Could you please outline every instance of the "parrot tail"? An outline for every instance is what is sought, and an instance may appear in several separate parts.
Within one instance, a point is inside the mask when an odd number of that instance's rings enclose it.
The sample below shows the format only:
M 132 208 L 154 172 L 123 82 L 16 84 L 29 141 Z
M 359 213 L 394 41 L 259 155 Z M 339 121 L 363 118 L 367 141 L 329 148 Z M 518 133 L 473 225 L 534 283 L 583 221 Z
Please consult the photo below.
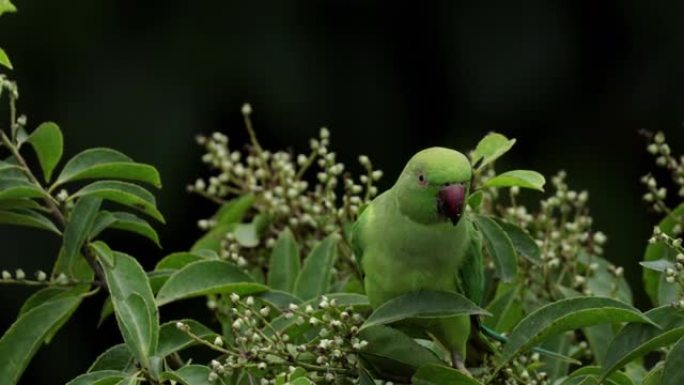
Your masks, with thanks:
M 507 344 L 508 339 L 494 330 L 490 328 L 483 324 L 479 320 L 474 323 L 479 330 L 486 336 L 490 338 L 503 344 Z M 545 356 L 567 362 L 580 365 L 581 362 L 571 357 L 566 356 L 543 348 L 536 347 L 531 350 Z

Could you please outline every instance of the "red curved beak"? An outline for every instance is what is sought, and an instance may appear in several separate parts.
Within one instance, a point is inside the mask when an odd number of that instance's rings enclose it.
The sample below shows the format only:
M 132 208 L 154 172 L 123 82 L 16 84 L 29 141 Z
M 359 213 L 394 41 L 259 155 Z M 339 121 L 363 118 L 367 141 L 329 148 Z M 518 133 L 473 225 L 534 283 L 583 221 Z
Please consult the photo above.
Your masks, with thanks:
M 453 225 L 457 224 L 462 214 L 465 197 L 465 187 L 461 184 L 456 183 L 454 184 L 447 185 L 439 189 L 437 197 L 438 212 L 451 220 Z

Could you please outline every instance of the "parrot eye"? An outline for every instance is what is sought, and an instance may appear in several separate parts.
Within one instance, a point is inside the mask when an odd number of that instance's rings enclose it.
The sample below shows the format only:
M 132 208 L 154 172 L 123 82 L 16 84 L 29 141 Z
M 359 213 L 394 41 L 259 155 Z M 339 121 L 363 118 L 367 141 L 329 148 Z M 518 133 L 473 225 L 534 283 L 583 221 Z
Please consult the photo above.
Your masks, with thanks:
M 418 181 L 421 186 L 426 186 L 427 184 L 427 179 L 422 171 L 418 175 Z

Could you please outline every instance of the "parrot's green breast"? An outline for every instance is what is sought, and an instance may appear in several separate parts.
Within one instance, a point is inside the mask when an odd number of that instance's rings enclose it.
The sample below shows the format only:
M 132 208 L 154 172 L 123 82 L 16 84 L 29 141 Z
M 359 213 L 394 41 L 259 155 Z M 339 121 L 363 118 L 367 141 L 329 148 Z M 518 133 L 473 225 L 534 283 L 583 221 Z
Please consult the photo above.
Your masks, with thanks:
M 431 224 L 424 224 L 413 221 L 398 210 L 393 190 L 389 190 L 374 200 L 373 204 L 365 210 L 355 229 L 356 242 L 361 253 L 361 262 L 365 277 L 364 283 L 367 295 L 372 306 L 376 307 L 390 299 L 405 293 L 422 290 L 439 291 L 454 291 L 458 289 L 457 272 L 467 250 L 468 242 L 465 221 L 460 221 L 456 227 L 447 221 L 442 221 Z

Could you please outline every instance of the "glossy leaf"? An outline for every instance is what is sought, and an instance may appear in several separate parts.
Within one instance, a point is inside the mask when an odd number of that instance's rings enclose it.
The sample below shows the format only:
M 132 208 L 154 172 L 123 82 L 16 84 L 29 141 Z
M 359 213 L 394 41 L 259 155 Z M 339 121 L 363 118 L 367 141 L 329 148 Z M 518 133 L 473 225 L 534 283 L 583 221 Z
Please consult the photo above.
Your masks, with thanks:
M 513 243 L 508 235 L 497 222 L 490 217 L 481 215 L 472 216 L 477 227 L 483 235 L 485 246 L 488 252 L 491 256 L 494 262 L 497 274 L 504 282 L 512 282 L 515 278 L 517 274 L 517 256 Z
M 176 325 L 177 321 L 172 321 L 161 325 L 159 335 L 159 342 L 157 352 L 159 356 L 164 357 L 193 345 L 199 344 L 195 340 L 189 337 L 188 334 L 178 329 Z M 214 339 L 219 335 L 207 327 L 196 321 L 191 319 L 185 319 L 179 321 L 188 326 L 191 332 L 201 338 L 213 343 Z
M 441 360 L 431 351 L 415 342 L 411 337 L 396 329 L 386 326 L 380 325 L 376 325 L 363 330 L 358 334 L 360 338 L 368 342 L 367 347 L 361 351 L 361 355 L 364 359 L 377 372 L 381 373 L 386 371 L 409 378 L 418 368 L 428 364 L 443 364 Z
M 332 269 L 334 263 L 337 256 L 337 243 L 338 239 L 336 234 L 332 234 L 327 237 L 316 245 L 311 251 L 307 257 L 294 285 L 294 292 L 297 297 L 307 300 L 326 293 L 330 285 Z
M 27 141 L 34 149 L 36 153 L 43 172 L 45 181 L 49 181 L 51 177 L 52 173 L 62 156 L 63 150 L 63 138 L 62 133 L 57 124 L 50 122 L 45 122 L 38 126 L 32 134 L 28 137 Z
M 214 216 L 212 218 L 218 226 L 236 223 L 240 223 L 249 209 L 253 206 L 255 199 L 254 195 L 250 194 L 247 194 L 224 203 Z
M 130 374 L 115 370 L 102 370 L 100 371 L 96 371 L 80 375 L 69 382 L 65 385 L 114 385 L 118 384 L 123 380 L 130 376 Z
M 105 272 L 107 283 L 109 289 L 116 318 L 126 344 L 130 350 L 143 367 L 149 367 L 150 359 L 156 352 L 159 332 L 159 317 L 151 288 L 144 270 L 134 258 L 122 253 L 114 252 L 114 266 L 102 265 Z
M 157 302 L 159 306 L 178 300 L 210 294 L 228 293 L 251 294 L 267 290 L 266 286 L 257 283 L 248 275 L 232 264 L 221 260 L 208 260 L 194 262 L 175 272 L 160 289 L 157 295 Z
M 501 333 L 508 332 L 524 317 L 524 312 L 519 287 L 505 284 L 502 284 L 498 287 L 496 296 L 486 308 L 492 315 L 491 317 L 485 317 L 483 321 L 486 325 Z
M 112 149 L 104 148 L 92 148 L 84 151 L 76 155 L 67 162 L 57 180 L 51 188 L 52 189 L 59 185 L 69 182 L 86 179 L 121 179 L 147 183 L 157 187 L 161 187 L 161 182 L 159 174 L 155 168 L 149 165 L 135 162 L 129 157 L 122 153 Z
M 9 69 L 13 69 L 11 62 L 8 56 L 5 51 L 1 48 L 0 49 L 0 65 L 5 67 Z M 1 15 L 3 11 L 0 4 L 0 13 Z
M 54 324 L 63 323 L 64 315 L 71 314 L 81 301 L 80 296 L 71 296 L 48 301 L 33 308 L 22 315 L 6 330 L 0 341 L 0 377 L 5 384 L 16 384 L 31 359 L 45 339 L 53 330 Z
M 526 188 L 540 191 L 544 191 L 545 178 L 539 172 L 528 170 L 512 170 L 498 175 L 486 181 L 482 186 L 485 187 L 514 187 Z
M 459 371 L 442 365 L 433 364 L 429 364 L 419 368 L 417 372 L 413 376 L 411 381 L 412 385 L 442 385 L 446 384 L 453 385 L 482 385 L 482 383 Z
M 208 232 L 194 243 L 189 252 L 198 252 L 202 250 L 209 250 L 217 252 L 221 249 L 221 242 L 224 241 L 227 234 L 233 231 L 236 225 L 233 223 L 231 224 L 219 225 L 215 227 Z
M 478 144 L 472 155 L 472 164 L 477 166 L 477 170 L 481 169 L 488 164 L 492 162 L 510 150 L 515 143 L 517 139 L 509 139 L 503 135 L 496 133 L 490 133 L 483 138 Z
M 93 363 L 88 370 L 88 372 L 96 372 L 106 370 L 114 370 L 124 372 L 129 372 L 135 368 L 135 364 L 134 359 L 128 347 L 124 344 L 118 344 L 111 347 L 97 357 L 97 358 Z
M 221 376 L 215 381 L 212 382 L 208 380 L 211 369 L 205 366 L 197 365 L 187 365 L 173 372 L 165 372 L 161 374 L 161 380 L 173 380 L 184 385 L 226 385 Z
M 537 265 L 541 265 L 541 250 L 535 241 L 527 231 L 516 225 L 500 219 L 495 219 L 498 225 L 502 228 L 512 241 L 514 247 L 518 254 L 524 257 L 529 261 Z
M 650 310 L 644 314 L 659 326 L 649 324 L 635 323 L 626 325 L 617 334 L 607 349 L 606 356 L 603 366 L 602 377 L 606 376 L 630 362 L 650 352 L 671 344 L 684 336 L 684 314 L 668 305 Z
M 252 248 L 259 245 L 261 234 L 270 221 L 268 216 L 260 214 L 255 217 L 250 223 L 240 223 L 236 225 L 233 231 L 234 239 L 243 247 Z
M 272 250 L 270 258 L 268 278 L 268 284 L 271 289 L 292 292 L 294 288 L 294 285 L 300 270 L 300 264 L 299 249 L 292 232 L 287 228 L 280 233 Z
M 90 243 L 89 246 L 99 260 L 107 264 L 111 267 L 114 267 L 114 253 L 108 245 L 102 241 L 95 241 L 97 242 Z
M 681 338 L 672 348 L 668 354 L 664 365 L 661 383 L 661 385 L 680 385 L 684 383 L 684 338 Z
M 10 0 L 0 0 L 0 16 L 4 13 L 9 13 L 16 12 L 16 8 L 12 3 Z
M 189 252 L 177 252 L 168 255 L 163 258 L 159 261 L 155 267 L 155 270 L 161 270 L 166 269 L 173 270 L 177 270 L 181 269 L 187 265 L 194 262 L 206 259 L 201 256 L 197 254 Z
M 647 269 L 659 272 L 663 272 L 669 268 L 673 269 L 675 265 L 673 261 L 665 259 L 661 259 L 657 260 L 640 262 L 639 264 Z
M 42 198 L 46 196 L 43 190 L 31 183 L 25 180 L 16 178 L 0 179 L 0 200 L 32 198 Z
M 571 374 L 568 377 L 562 384 L 568 384 L 579 383 L 575 380 L 590 377 L 598 383 L 599 379 L 599 375 L 602 367 L 590 365 L 579 368 Z M 604 383 L 608 385 L 634 385 L 634 383 L 628 376 L 621 372 L 615 372 L 604 380 Z
M 40 214 L 28 209 L 18 209 L 16 210 L 0 210 L 0 224 L 7 224 L 32 227 L 50 231 L 61 236 L 61 233 L 52 221 Z
M 406 319 L 413 318 L 436 318 L 475 314 L 489 315 L 489 313 L 475 304 L 465 297 L 455 292 L 443 292 L 421 291 L 419 292 L 411 292 L 397 297 L 379 306 L 367 319 L 361 328 L 362 329 L 376 325 L 387 324 Z
M 511 332 L 508 343 L 504 346 L 501 366 L 509 361 L 520 353 L 538 344 L 549 336 L 570 330 L 605 323 L 634 322 L 649 323 L 653 322 L 632 306 L 610 298 L 596 297 L 578 297 L 561 300 L 544 306 L 534 311 L 524 318 Z
M 163 223 L 164 219 L 162 215 L 156 208 L 156 201 L 153 195 L 145 189 L 137 185 L 125 182 L 113 181 L 99 181 L 88 185 L 76 192 L 71 198 L 92 196 L 118 203 L 130 207 L 146 214 L 154 218 Z
M 646 375 L 640 385 L 662 385 L 663 365 L 661 364 L 657 365 Z
M 274 307 L 278 309 L 283 310 L 287 308 L 291 304 L 296 304 L 298 305 L 302 303 L 301 299 L 287 292 L 276 290 L 270 290 L 257 294 L 257 296 Z
M 156 246 L 161 248 L 159 237 L 156 231 L 149 223 L 149 222 L 133 214 L 125 212 L 110 212 L 114 219 L 114 221 L 107 227 L 112 229 L 121 230 L 140 235 L 152 241 Z
M 484 195 L 481 191 L 476 191 L 469 195 L 467 199 L 467 203 L 472 209 L 478 211 L 482 203 Z
M 80 258 L 80 251 L 92 228 L 102 201 L 96 197 L 85 197 L 78 200 L 70 214 L 64 232 L 61 259 L 66 266 L 71 266 L 77 258 Z

